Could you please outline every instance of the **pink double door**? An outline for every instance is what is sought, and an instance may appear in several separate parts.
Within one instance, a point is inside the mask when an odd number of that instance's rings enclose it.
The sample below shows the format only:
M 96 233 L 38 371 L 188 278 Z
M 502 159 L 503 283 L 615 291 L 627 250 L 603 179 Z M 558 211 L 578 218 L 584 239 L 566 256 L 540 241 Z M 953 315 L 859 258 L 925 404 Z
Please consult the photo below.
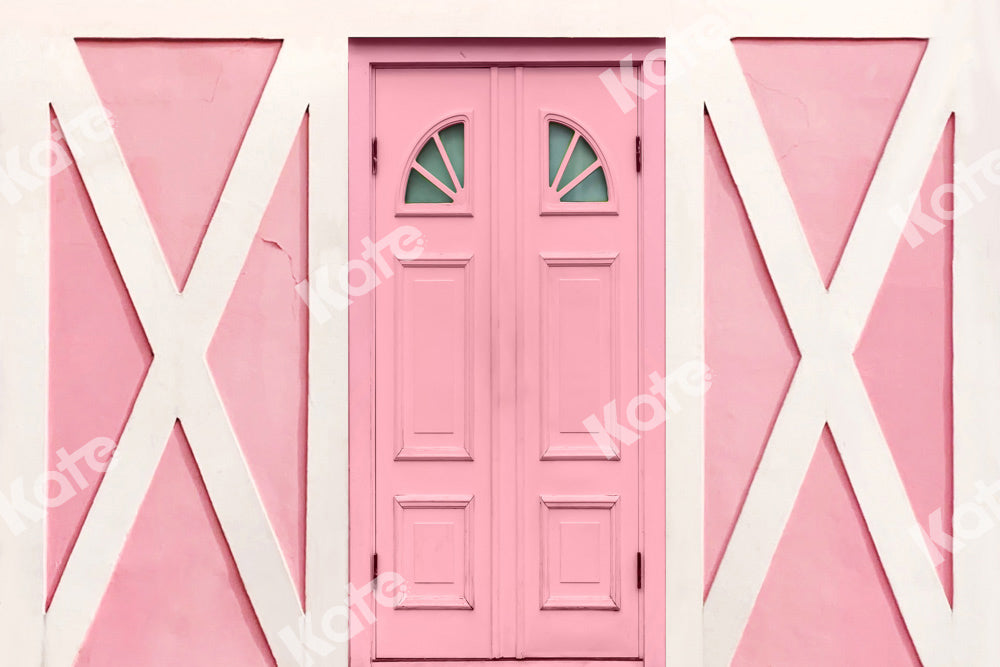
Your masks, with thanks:
M 605 425 L 605 406 L 614 400 L 619 414 L 640 389 L 639 305 L 638 111 L 623 112 L 603 84 L 597 67 L 481 67 L 374 70 L 376 154 L 374 240 L 397 238 L 386 281 L 375 290 L 375 548 L 379 572 L 393 571 L 407 582 L 395 604 L 377 608 L 375 658 L 447 659 L 526 658 L 638 658 L 641 650 L 641 443 L 626 445 L 593 437 L 594 420 Z

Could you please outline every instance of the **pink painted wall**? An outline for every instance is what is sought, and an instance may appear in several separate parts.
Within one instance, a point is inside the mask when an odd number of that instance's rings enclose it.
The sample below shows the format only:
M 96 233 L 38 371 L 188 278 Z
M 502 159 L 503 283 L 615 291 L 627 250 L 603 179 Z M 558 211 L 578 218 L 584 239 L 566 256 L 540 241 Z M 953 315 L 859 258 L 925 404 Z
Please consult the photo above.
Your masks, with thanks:
M 823 278 L 829 283 L 887 139 L 925 48 L 921 41 L 738 40 L 737 53 Z M 713 384 L 706 397 L 706 593 L 712 581 L 799 356 L 710 120 L 706 117 L 706 360 L 713 372 Z M 919 665 L 828 428 L 821 440 L 734 660 L 733 665 Z M 947 227 L 914 248 L 901 240 L 855 356 L 917 517 L 924 523 L 934 509 L 951 509 L 951 332 L 951 230 Z M 951 182 L 953 126 L 948 125 L 918 198 L 927 212 L 936 186 Z M 951 595 L 950 557 L 937 569 L 946 592 Z
M 183 284 L 280 45 L 269 42 L 155 42 L 87 41 L 80 46 L 99 95 L 116 119 L 116 134 L 176 281 Z M 273 665 L 180 425 L 173 434 L 77 664 Z M 916 41 L 741 40 L 736 48 L 822 275 L 829 281 L 925 45 Z M 293 286 L 306 275 L 306 169 L 308 119 L 304 122 L 212 346 L 209 363 L 301 595 L 304 568 L 305 364 L 307 314 Z M 829 431 L 824 433 L 736 656 L 736 665 L 919 665 Z M 713 577 L 799 356 L 709 119 L 706 119 L 706 350 L 714 381 L 706 399 L 706 592 Z M 52 177 L 50 353 L 50 455 L 53 469 L 60 449 L 76 452 L 97 436 L 118 439 L 152 356 L 76 169 L 72 167 Z M 950 227 L 912 247 L 902 240 L 855 356 L 918 519 L 951 507 Z M 88 470 L 83 491 L 48 511 L 48 597 L 52 595 L 101 477 Z M 937 186 L 951 181 L 953 126 L 946 128 L 918 199 L 925 211 Z M 938 569 L 946 594 L 952 589 L 948 554 Z
M 183 285 L 280 46 L 278 42 L 225 42 L 85 41 L 79 45 L 103 105 L 114 115 L 115 133 L 177 284 Z M 270 665 L 274 662 L 252 610 L 180 424 L 171 437 L 77 664 Z M 306 187 L 307 123 L 305 119 L 207 357 L 217 385 L 300 593 L 304 574 L 305 377 L 307 313 L 293 286 L 306 275 Z M 75 166 L 52 178 L 50 321 L 50 457 L 54 466 L 57 449 L 75 452 L 97 436 L 118 439 L 152 355 Z M 88 471 L 86 488 L 66 503 L 49 507 L 47 573 L 50 599 L 100 480 L 100 474 Z

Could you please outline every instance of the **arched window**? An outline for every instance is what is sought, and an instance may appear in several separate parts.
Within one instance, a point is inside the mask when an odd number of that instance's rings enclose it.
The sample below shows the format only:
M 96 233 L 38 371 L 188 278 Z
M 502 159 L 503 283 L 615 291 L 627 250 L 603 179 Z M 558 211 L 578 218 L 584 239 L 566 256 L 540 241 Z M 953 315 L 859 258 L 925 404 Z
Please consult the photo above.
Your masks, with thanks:
M 466 167 L 467 148 L 465 139 L 467 119 L 451 119 L 440 124 L 423 138 L 422 144 L 410 161 L 403 192 L 403 204 L 423 208 L 418 205 L 464 205 L 467 199 L 465 187 L 467 182 Z
M 614 195 L 607 163 L 593 138 L 577 124 L 565 117 L 550 114 L 545 117 L 544 135 L 548 142 L 548 178 L 542 193 L 542 213 L 603 214 L 615 212 Z
M 603 162 L 598 156 L 588 139 L 578 130 L 562 122 L 548 120 L 549 172 L 549 188 L 560 202 L 609 202 L 609 190 Z

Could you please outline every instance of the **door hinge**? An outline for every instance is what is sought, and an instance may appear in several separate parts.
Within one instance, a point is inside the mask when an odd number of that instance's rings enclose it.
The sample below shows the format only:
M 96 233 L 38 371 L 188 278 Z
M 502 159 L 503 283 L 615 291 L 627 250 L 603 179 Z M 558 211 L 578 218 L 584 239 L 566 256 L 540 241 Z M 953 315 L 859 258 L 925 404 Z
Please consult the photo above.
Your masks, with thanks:
M 371 563 L 371 577 L 372 581 L 376 580 L 378 576 L 378 554 L 373 552 Z
M 643 580 L 643 576 L 642 553 L 638 551 L 636 555 L 637 577 L 637 588 L 642 590 Z
M 635 141 L 635 149 L 636 169 L 637 173 L 641 172 L 642 162 L 641 137 L 636 136 Z
M 372 143 L 371 155 L 372 165 L 372 174 L 375 175 L 377 174 L 378 162 L 378 151 L 377 138 L 373 138 Z

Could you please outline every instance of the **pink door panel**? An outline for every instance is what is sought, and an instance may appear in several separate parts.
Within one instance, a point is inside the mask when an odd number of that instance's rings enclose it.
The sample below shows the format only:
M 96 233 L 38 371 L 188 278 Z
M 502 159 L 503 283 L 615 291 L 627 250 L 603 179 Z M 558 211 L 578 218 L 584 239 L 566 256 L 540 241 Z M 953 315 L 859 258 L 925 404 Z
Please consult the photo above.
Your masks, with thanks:
M 392 257 L 393 280 L 376 291 L 376 550 L 383 571 L 393 570 L 408 581 L 407 593 L 394 609 L 380 608 L 376 630 L 376 657 L 488 657 L 490 652 L 491 545 L 490 260 L 489 175 L 490 81 L 488 69 L 447 70 L 378 70 L 376 121 L 380 141 L 379 177 L 375 179 L 375 240 L 386 238 L 404 226 L 417 227 L 425 237 L 424 252 L 417 257 Z M 447 118 L 460 118 L 471 159 L 462 161 L 462 177 L 447 175 L 452 187 L 457 179 L 475 194 L 474 201 L 415 203 L 419 217 L 409 217 L 405 199 L 427 199 L 428 190 L 410 184 L 410 165 L 428 161 L 418 156 L 429 140 L 434 151 L 442 133 L 427 134 Z M 444 179 L 441 164 L 430 166 Z
M 602 415 L 607 403 L 625 406 L 639 393 L 638 366 L 637 175 L 634 167 L 638 112 L 623 113 L 600 81 L 601 68 L 525 68 L 523 114 L 525 156 L 519 254 L 519 370 L 518 385 L 523 463 L 518 499 L 522 504 L 524 579 L 523 655 L 541 657 L 628 657 L 638 655 L 639 606 L 635 572 L 638 543 L 638 446 L 623 446 L 612 452 L 601 448 L 583 424 L 589 415 Z M 584 182 L 587 168 L 574 175 L 584 161 L 608 186 L 582 198 L 596 201 L 565 201 L 575 181 Z
M 381 572 L 392 570 L 407 580 L 406 593 L 390 608 L 380 608 L 374 632 L 377 658 L 639 658 L 641 593 L 636 578 L 640 511 L 639 445 L 609 448 L 592 437 L 588 416 L 602 417 L 609 402 L 624 407 L 639 391 L 638 300 L 638 189 L 634 155 L 639 112 L 623 113 L 604 88 L 598 67 L 485 68 L 377 69 L 375 77 L 375 128 L 378 144 L 374 233 L 376 241 L 405 233 L 420 237 L 419 251 L 392 257 L 392 283 L 375 291 L 375 547 Z

